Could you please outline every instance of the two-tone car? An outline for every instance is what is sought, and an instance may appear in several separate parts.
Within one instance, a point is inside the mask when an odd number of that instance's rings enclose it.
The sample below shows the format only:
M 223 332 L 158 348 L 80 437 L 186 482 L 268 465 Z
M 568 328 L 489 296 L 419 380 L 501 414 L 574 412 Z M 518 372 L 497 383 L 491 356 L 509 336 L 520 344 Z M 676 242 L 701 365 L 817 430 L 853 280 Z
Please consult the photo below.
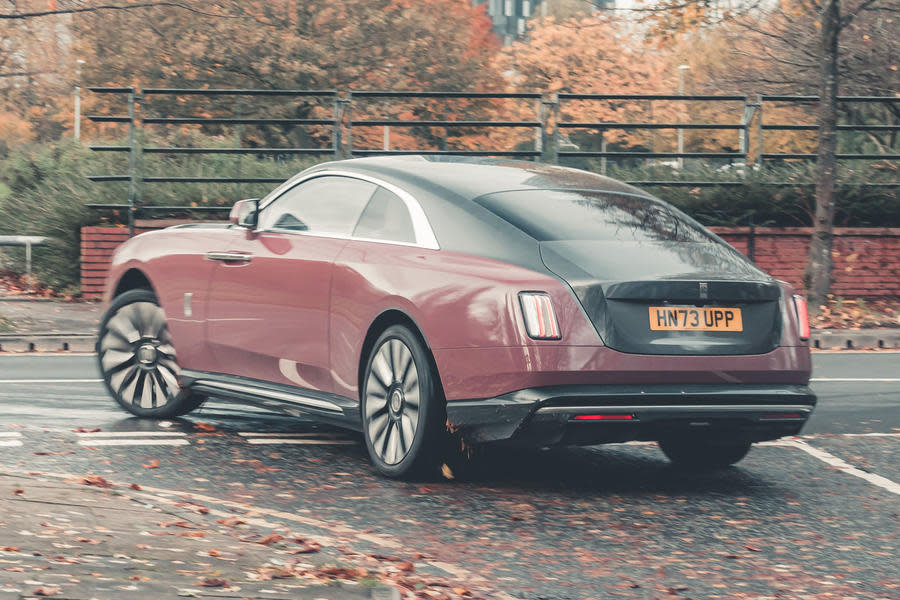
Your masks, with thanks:
M 673 462 L 696 467 L 721 467 L 740 461 L 754 443 L 799 433 L 817 400 L 808 387 L 811 368 L 805 303 L 790 286 L 769 276 L 729 245 L 679 210 L 638 188 L 588 172 L 531 162 L 412 156 L 357 159 L 319 164 L 289 179 L 264 198 L 237 202 L 229 222 L 181 225 L 136 236 L 116 250 L 107 285 L 108 308 L 100 328 L 96 351 L 108 390 L 124 409 L 139 417 L 158 418 L 187 414 L 209 397 L 244 402 L 360 431 L 376 469 L 393 478 L 432 472 L 443 459 L 451 435 L 470 445 L 500 443 L 539 446 L 653 440 Z

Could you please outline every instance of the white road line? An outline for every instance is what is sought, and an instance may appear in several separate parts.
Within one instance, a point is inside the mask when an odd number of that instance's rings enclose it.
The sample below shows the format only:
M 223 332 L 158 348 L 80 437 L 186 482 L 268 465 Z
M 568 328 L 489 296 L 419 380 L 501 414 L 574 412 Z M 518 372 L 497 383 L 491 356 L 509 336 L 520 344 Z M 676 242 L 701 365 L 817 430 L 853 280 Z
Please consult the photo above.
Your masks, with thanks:
M 0 447 L 18 447 L 23 445 L 23 442 L 19 440 L 0 440 Z
M 356 445 L 358 442 L 354 440 L 338 439 L 332 440 L 310 439 L 282 438 L 246 438 L 247 444 L 258 445 L 281 444 L 308 445 Z
M 66 383 L 98 383 L 104 381 L 101 379 L 5 379 L 0 380 L 0 384 L 43 384 Z
M 175 438 L 177 439 L 80 439 L 77 443 L 83 446 L 182 446 L 191 445 L 188 440 Z
M 247 438 L 262 438 L 266 437 L 291 438 L 311 438 L 344 437 L 340 434 L 322 432 L 324 433 L 282 433 L 276 432 L 272 433 L 260 432 L 237 432 L 237 435 Z
M 894 494 L 900 495 L 900 484 L 879 475 L 867 472 L 851 465 L 845 461 L 825 451 L 810 445 L 803 441 L 794 439 L 796 440 L 781 440 L 767 443 L 766 445 L 797 448 L 833 467 L 843 472 L 857 477 L 867 481 Z
M 137 431 L 113 431 L 105 432 L 101 431 L 99 432 L 75 432 L 78 437 L 85 438 L 89 437 L 94 438 L 127 438 L 150 437 L 183 437 L 188 434 L 181 432 Z
M 900 433 L 882 433 L 872 432 L 870 433 L 849 433 L 835 434 L 840 437 L 900 437 Z M 815 439 L 826 439 L 830 436 L 812 434 L 800 436 L 804 438 Z
M 833 382 L 858 382 L 865 383 L 869 382 L 888 383 L 900 383 L 900 378 L 811 378 L 810 382 L 830 383 Z
M 22 437 L 22 434 L 19 432 L 0 432 L 0 438 L 11 438 Z

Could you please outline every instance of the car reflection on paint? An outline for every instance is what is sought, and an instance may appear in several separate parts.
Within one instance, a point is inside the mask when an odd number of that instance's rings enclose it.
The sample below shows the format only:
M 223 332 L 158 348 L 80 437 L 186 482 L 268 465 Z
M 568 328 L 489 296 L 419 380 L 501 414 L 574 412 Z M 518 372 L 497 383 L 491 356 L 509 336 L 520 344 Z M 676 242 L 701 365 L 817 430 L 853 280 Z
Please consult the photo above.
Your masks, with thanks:
M 450 450 L 449 435 L 471 444 L 523 444 L 535 446 L 655 440 L 673 462 L 696 467 L 721 467 L 740 461 L 753 443 L 798 433 L 816 401 L 808 386 L 810 362 L 805 304 L 787 284 L 772 279 L 723 241 L 678 210 L 634 187 L 584 171 L 516 161 L 394 157 L 349 160 L 318 165 L 288 180 L 263 199 L 237 202 L 229 223 L 184 225 L 137 236 L 117 249 L 107 284 L 108 307 L 97 341 L 98 357 L 109 392 L 124 409 L 140 417 L 160 418 L 189 413 L 210 396 L 245 402 L 361 431 L 374 467 L 390 477 L 411 477 L 432 472 Z

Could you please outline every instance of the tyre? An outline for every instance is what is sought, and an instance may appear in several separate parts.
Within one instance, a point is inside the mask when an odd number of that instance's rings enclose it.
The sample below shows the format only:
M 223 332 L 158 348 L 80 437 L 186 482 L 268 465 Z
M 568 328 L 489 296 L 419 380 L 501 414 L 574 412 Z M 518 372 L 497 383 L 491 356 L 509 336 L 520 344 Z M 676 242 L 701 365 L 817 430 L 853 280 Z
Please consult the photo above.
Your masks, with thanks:
M 671 462 L 678 466 L 695 469 L 711 469 L 724 468 L 738 462 L 746 456 L 750 449 L 752 443 L 748 441 L 738 441 L 720 442 L 702 439 L 679 439 L 660 440 L 659 444 L 662 451 Z
M 152 291 L 140 289 L 124 292 L 113 301 L 100 323 L 96 349 L 100 370 L 107 389 L 123 409 L 136 416 L 148 418 L 168 418 L 186 414 L 202 404 L 203 398 L 194 396 L 180 387 L 178 380 L 179 369 L 167 327 L 164 313 Z
M 445 439 L 443 399 L 428 355 L 418 336 L 405 326 L 396 325 L 390 327 L 380 335 L 368 357 L 362 379 L 361 398 L 361 409 L 365 442 L 372 461 L 378 471 L 388 477 L 409 479 L 436 473 Z

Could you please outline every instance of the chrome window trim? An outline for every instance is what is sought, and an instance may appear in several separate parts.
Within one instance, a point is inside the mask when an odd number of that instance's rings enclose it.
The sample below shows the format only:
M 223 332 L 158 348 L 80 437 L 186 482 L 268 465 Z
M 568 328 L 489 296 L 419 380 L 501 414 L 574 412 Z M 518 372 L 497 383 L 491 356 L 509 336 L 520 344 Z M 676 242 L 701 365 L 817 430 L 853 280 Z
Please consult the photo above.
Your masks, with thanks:
M 260 212 L 285 193 L 310 179 L 326 176 L 348 177 L 368 182 L 384 188 L 398 196 L 405 204 L 413 226 L 416 243 L 389 240 L 375 239 L 342 234 L 323 232 L 308 232 L 277 228 L 260 229 L 256 231 L 263 232 L 268 231 L 272 232 L 298 234 L 311 236 L 372 242 L 415 247 L 436 250 L 440 249 L 432 228 L 424 211 L 418 201 L 410 193 L 395 185 L 377 178 L 368 175 L 347 171 L 329 169 L 306 174 L 301 174 L 290 179 L 270 193 L 260 204 L 259 208 Z

